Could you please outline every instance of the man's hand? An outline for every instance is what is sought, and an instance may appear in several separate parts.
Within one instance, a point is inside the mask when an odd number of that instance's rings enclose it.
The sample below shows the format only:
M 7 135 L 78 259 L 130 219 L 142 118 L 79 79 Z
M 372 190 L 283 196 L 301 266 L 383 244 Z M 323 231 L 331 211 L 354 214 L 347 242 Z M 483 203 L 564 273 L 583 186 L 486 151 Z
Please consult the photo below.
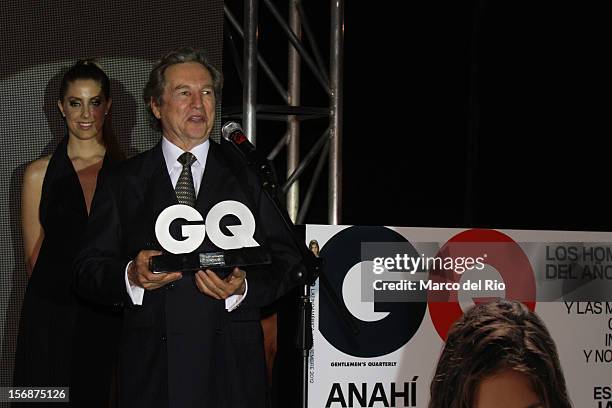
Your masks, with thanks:
M 149 261 L 152 256 L 161 255 L 163 252 L 151 250 L 141 250 L 128 268 L 128 280 L 134 285 L 139 286 L 147 290 L 153 290 L 161 287 L 169 283 L 182 278 L 182 272 L 162 273 L 154 273 L 149 270 Z
M 205 271 L 199 270 L 195 276 L 196 285 L 200 291 L 216 299 L 226 299 L 231 296 L 244 294 L 246 286 L 245 282 L 246 272 L 236 267 L 235 267 L 230 275 L 229 275 L 223 280 L 212 271 L 208 269 Z

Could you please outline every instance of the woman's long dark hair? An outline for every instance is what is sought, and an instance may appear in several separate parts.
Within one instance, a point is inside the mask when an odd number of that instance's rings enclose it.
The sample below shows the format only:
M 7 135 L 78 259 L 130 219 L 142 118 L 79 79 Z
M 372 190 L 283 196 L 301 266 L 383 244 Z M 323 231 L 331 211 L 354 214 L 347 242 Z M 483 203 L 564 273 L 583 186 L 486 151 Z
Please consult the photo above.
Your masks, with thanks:
M 98 83 L 106 100 L 110 99 L 111 95 L 111 87 L 109 78 L 95 60 L 91 59 L 78 60 L 72 67 L 70 67 L 63 77 L 60 85 L 59 94 L 59 99 L 62 103 L 67 90 L 70 84 L 77 80 L 92 80 Z M 116 160 L 121 160 L 126 157 L 121 150 L 112 130 L 111 114 L 104 121 L 102 139 L 108 154 L 111 159 Z
M 497 301 L 475 306 L 453 325 L 448 335 L 448 339 L 440 357 L 430 388 L 430 398 L 429 408 L 471 408 L 479 385 L 483 379 L 507 369 L 524 374 L 546 408 L 571 408 L 571 403 L 569 399 L 555 344 L 541 319 L 520 302 L 514 301 Z

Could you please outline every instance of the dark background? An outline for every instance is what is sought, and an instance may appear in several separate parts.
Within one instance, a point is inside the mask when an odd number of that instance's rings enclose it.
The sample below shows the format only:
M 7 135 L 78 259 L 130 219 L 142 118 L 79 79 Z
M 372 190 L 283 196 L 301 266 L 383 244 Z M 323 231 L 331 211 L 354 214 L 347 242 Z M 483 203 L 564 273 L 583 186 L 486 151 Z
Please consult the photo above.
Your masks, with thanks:
M 459 1 L 379 2 L 347 1 L 345 11 L 344 83 L 343 188 L 342 224 L 439 227 L 480 227 L 517 229 L 586 230 L 612 231 L 608 194 L 609 155 L 606 140 L 610 135 L 608 78 L 611 67 L 607 61 L 609 32 L 602 7 L 589 4 L 558 1 L 504 2 L 493 0 Z M 279 361 L 278 406 L 295 406 L 300 387 L 298 375 L 285 374 L 300 372 L 300 356 L 292 348 L 297 315 L 284 316 L 295 302 L 286 299 L 279 318 L 283 325 L 279 337 Z M 286 41 L 265 7 L 260 5 L 259 49 L 284 82 L 286 66 Z M 323 51 L 328 49 L 329 2 L 305 2 L 305 8 Z M 241 104 L 240 84 L 225 43 L 224 72 L 226 76 L 224 107 Z M 302 101 L 305 106 L 326 106 L 329 101 L 303 65 Z M 267 153 L 286 129 L 282 123 L 258 122 L 257 147 Z M 327 223 L 327 173 L 320 183 L 306 223 Z M 325 119 L 302 124 L 302 148 L 305 152 L 326 128 Z M 260 71 L 259 103 L 282 103 Z M 285 165 L 280 158 L 275 163 L 282 177 Z M 302 198 L 310 173 L 303 177 Z
M 346 2 L 345 15 L 343 224 L 449 227 L 466 226 L 526 229 L 610 230 L 607 187 L 609 161 L 605 141 L 610 136 L 609 109 L 609 33 L 601 5 L 560 1 L 514 2 L 474 0 L 470 1 L 405 2 L 398 3 Z M 286 43 L 267 9 L 260 4 L 260 51 L 272 63 L 278 63 L 281 78 L 286 68 Z M 329 4 L 303 2 L 313 28 L 317 33 L 323 54 L 328 59 Z M 257 146 L 267 152 L 284 132 L 284 124 L 259 122 Z M 327 99 L 304 65 L 303 105 L 326 106 Z M 327 223 L 326 173 L 305 222 Z M 232 87 L 239 83 L 229 56 L 224 54 L 226 81 L 224 105 L 240 104 Z M 325 130 L 325 121 L 303 124 L 303 150 Z M 281 103 L 260 71 L 259 103 Z M 284 163 L 276 161 L 282 175 Z

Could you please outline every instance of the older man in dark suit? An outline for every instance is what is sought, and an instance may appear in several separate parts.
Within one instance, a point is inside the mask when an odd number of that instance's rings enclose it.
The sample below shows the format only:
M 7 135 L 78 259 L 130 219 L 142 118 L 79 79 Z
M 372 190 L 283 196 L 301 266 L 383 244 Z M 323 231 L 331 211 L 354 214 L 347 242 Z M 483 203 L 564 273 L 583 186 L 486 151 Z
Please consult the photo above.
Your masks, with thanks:
M 215 117 L 215 104 L 221 88 L 222 77 L 201 51 L 185 48 L 173 51 L 160 60 L 151 72 L 144 95 L 154 122 L 163 132 L 162 140 L 153 148 L 125 162 L 110 172 L 99 187 L 93 204 L 84 246 L 76 262 L 75 287 L 82 296 L 100 302 L 124 305 L 125 317 L 120 360 L 120 405 L 126 407 L 262 407 L 265 403 L 265 372 L 259 308 L 277 298 L 289 288 L 299 283 L 300 253 L 284 223 L 247 168 L 232 165 L 224 148 L 209 140 Z M 205 217 L 211 208 L 221 201 L 237 202 L 247 207 L 256 219 L 255 240 L 272 255 L 272 266 L 245 271 L 235 267 L 225 279 L 212 271 L 153 273 L 148 269 L 151 257 L 162 253 L 155 230 L 156 219 L 163 210 L 179 203 L 193 207 Z M 220 250 L 208 235 L 196 251 L 205 252 Z M 222 230 L 237 220 L 224 216 L 220 221 Z

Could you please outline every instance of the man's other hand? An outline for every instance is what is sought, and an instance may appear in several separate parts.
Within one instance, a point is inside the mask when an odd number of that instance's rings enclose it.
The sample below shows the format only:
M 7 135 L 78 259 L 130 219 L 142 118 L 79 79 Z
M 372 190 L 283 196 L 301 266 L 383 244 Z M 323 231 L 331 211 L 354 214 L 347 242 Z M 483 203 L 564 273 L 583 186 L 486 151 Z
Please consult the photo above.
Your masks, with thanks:
M 147 290 L 152 290 L 157 289 L 169 283 L 182 278 L 182 272 L 160 273 L 154 273 L 149 270 L 149 261 L 151 257 L 163 254 L 159 251 L 149 250 L 141 250 L 128 268 L 128 280 L 134 285 L 139 286 Z
M 240 295 L 244 294 L 246 286 L 245 280 L 246 276 L 246 272 L 236 267 L 225 279 L 221 279 L 216 273 L 208 269 L 205 271 L 199 270 L 195 276 L 196 285 L 200 291 L 216 299 L 222 300 L 234 295 Z

